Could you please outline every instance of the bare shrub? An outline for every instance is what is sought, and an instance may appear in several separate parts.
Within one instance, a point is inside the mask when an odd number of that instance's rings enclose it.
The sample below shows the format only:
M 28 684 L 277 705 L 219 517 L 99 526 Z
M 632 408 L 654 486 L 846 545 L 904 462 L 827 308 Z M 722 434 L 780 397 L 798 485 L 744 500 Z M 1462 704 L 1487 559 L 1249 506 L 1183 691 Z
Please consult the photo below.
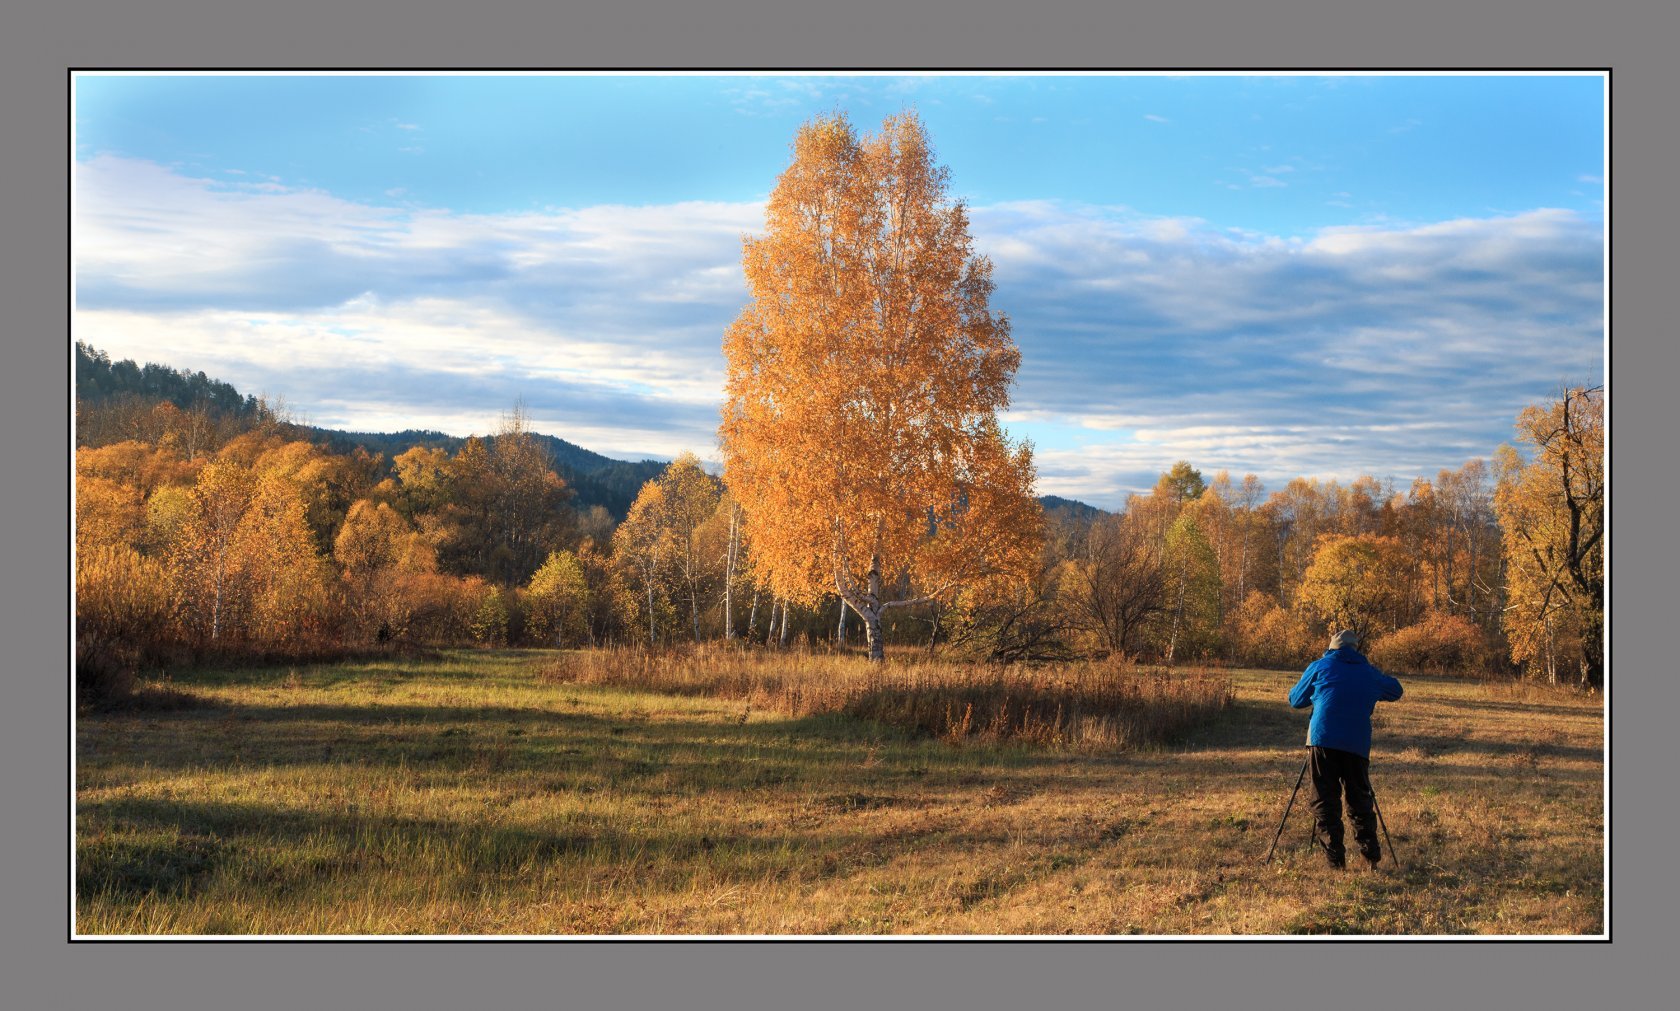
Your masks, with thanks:
M 1284 608 L 1273 598 L 1256 590 L 1250 593 L 1243 603 L 1227 617 L 1228 638 L 1237 657 L 1251 664 L 1276 669 L 1296 668 L 1318 656 L 1317 641 L 1302 614 Z
M 1440 673 L 1478 670 L 1487 653 L 1483 633 L 1464 616 L 1436 611 L 1430 613 L 1420 622 L 1393 632 L 1374 641 L 1368 651 L 1372 661 L 1385 670 L 1415 673 Z
M 77 704 L 98 711 L 126 710 L 133 711 L 165 711 L 200 707 L 212 704 L 208 699 L 165 683 L 142 684 L 139 678 L 142 653 L 134 645 L 98 632 L 86 632 L 77 638 L 75 677 Z
M 160 650 L 162 635 L 171 614 L 161 565 L 124 546 L 95 546 L 80 552 L 76 573 L 76 689 L 79 703 L 102 705 L 120 702 L 132 694 L 136 671 Z
M 1505 674 L 1485 673 L 1480 680 L 1480 688 L 1485 697 L 1505 701 L 1528 703 L 1544 703 L 1579 700 L 1584 696 L 1592 696 L 1598 692 L 1594 686 L 1577 682 L 1553 684 L 1537 677 Z
M 77 637 L 75 680 L 77 700 L 79 704 L 101 707 L 119 704 L 133 696 L 137 666 L 136 649 L 100 633 L 84 632 Z

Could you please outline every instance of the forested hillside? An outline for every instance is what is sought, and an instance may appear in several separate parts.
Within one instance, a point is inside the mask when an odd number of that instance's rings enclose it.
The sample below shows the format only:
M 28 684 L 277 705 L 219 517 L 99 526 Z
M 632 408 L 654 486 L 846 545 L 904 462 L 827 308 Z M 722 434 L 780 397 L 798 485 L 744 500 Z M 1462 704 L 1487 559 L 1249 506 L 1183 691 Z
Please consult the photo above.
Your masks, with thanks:
M 230 384 L 160 364 L 113 361 L 103 352 L 76 342 L 77 441 L 80 446 L 98 447 L 131 438 L 150 439 L 173 425 L 190 457 L 205 445 L 225 443 L 233 435 L 267 421 L 286 422 L 284 404 L 271 403 L 251 394 L 242 395 Z M 622 520 L 641 485 L 662 471 L 667 462 L 654 460 L 627 461 L 609 458 L 548 434 L 531 433 L 573 494 L 572 503 L 580 512 L 599 505 L 616 520 Z M 394 433 L 350 432 L 291 422 L 287 427 L 298 436 L 337 454 L 350 454 L 357 446 L 383 459 L 383 474 L 389 474 L 389 462 L 416 446 L 457 453 L 467 439 L 434 431 L 406 430 Z M 157 410 L 162 403 L 172 404 L 176 411 Z

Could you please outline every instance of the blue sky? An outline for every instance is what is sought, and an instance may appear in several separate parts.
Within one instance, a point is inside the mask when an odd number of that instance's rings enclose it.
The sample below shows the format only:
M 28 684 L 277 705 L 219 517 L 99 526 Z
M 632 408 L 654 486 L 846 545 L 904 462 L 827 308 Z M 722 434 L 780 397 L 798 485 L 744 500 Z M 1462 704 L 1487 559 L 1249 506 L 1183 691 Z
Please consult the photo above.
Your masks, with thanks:
M 739 269 L 740 235 L 762 228 L 762 208 L 801 121 L 840 108 L 865 132 L 904 108 L 920 113 L 972 216 L 977 250 L 997 264 L 995 307 L 1009 314 L 1023 358 L 1008 424 L 1039 447 L 1040 490 L 1114 507 L 1177 459 L 1282 485 L 1290 476 L 1414 478 L 1493 452 L 1519 409 L 1566 382 L 1603 381 L 1604 82 L 1597 76 L 80 76 L 75 80 L 76 336 L 116 355 L 204 371 L 250 390 L 280 395 L 316 424 L 367 429 L 426 428 L 483 433 L 520 397 L 537 427 L 614 456 L 711 456 L 722 380 L 721 332 L 746 299 Z

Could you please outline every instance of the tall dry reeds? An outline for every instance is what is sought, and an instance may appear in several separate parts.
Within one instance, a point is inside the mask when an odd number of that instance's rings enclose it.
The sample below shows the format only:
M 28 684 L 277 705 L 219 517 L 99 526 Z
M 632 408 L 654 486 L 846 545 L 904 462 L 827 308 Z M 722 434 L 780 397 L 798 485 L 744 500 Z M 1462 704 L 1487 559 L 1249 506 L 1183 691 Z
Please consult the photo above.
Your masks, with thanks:
M 1010 741 L 1057 748 L 1100 749 L 1128 748 L 1170 742 L 1230 705 L 1234 697 L 1230 678 L 1208 670 L 1145 668 L 1115 661 L 1090 661 L 1028 667 L 889 657 L 886 663 L 871 663 L 859 656 L 799 651 L 775 653 L 715 644 L 669 651 L 613 647 L 563 654 L 540 672 L 544 681 L 623 687 L 668 694 L 704 696 L 749 702 L 752 707 L 796 718 L 835 712 L 949 740 Z

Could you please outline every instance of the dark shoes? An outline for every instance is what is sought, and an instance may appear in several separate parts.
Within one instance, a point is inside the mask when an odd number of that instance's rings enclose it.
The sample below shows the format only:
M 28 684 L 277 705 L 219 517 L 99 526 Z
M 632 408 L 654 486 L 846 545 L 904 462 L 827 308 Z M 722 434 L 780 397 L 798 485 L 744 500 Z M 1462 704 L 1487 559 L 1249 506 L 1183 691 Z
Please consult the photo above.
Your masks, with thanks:
M 1358 844 L 1361 855 L 1374 868 L 1381 860 L 1381 849 L 1376 839 L 1358 839 Z
M 1346 852 L 1341 838 L 1327 842 L 1316 830 L 1312 838 L 1323 850 L 1329 867 L 1333 869 L 1343 869 L 1346 865 Z M 1381 849 L 1376 837 L 1356 836 L 1355 841 L 1361 855 L 1374 869 L 1381 860 Z

